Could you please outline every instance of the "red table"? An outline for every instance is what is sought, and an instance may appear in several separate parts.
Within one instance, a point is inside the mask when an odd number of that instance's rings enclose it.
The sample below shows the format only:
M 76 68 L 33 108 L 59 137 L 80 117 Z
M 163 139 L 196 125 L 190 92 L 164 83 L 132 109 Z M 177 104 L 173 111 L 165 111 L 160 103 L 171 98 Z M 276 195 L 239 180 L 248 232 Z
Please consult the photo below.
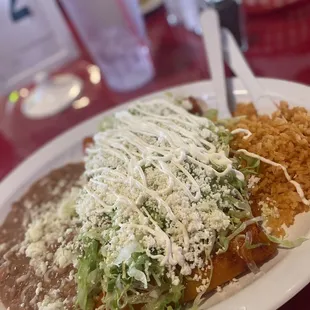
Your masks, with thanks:
M 29 120 L 20 113 L 20 102 L 13 104 L 7 104 L 6 98 L 0 98 L 0 180 L 19 163 L 42 145 L 65 130 L 99 112 L 128 100 L 151 92 L 182 83 L 190 82 L 208 78 L 208 72 L 202 45 L 201 38 L 180 28 L 170 28 L 166 22 L 163 9 L 160 9 L 147 17 L 147 24 L 156 72 L 155 78 L 144 87 L 134 92 L 122 93 L 116 93 L 108 89 L 103 81 L 97 84 L 92 83 L 87 69 L 92 61 L 82 45 L 82 58 L 62 69 L 61 72 L 70 72 L 78 75 L 84 80 L 85 84 L 82 96 L 89 98 L 89 105 L 80 109 L 70 108 L 55 116 L 44 120 Z M 264 15 L 248 16 L 247 21 L 247 28 L 249 43 L 249 49 L 246 54 L 248 61 L 256 75 L 283 79 L 310 84 L 310 2 L 304 4 L 296 5 Z M 281 308 L 281 310 L 302 309 L 310 309 L 308 302 L 308 294 L 310 294 L 310 284 L 305 289 Z M 291 270 L 283 276 L 289 276 L 289 272 L 294 272 L 294 265 Z M 260 296 L 265 299 L 270 296 Z

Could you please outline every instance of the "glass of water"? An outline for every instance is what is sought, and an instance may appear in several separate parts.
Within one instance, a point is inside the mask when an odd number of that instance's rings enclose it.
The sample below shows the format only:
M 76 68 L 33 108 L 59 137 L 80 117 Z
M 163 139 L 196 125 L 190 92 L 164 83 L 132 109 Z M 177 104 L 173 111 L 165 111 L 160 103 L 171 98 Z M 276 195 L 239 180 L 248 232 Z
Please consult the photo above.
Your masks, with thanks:
M 62 4 L 69 17 L 72 21 L 78 32 L 88 49 L 94 60 L 101 70 L 108 85 L 113 89 L 117 91 L 127 91 L 137 89 L 152 79 L 154 75 L 154 69 L 150 54 L 145 27 L 137 0 L 93 0 L 89 1 L 81 0 L 62 0 Z
M 182 24 L 187 30 L 195 32 L 197 34 L 201 34 L 200 15 L 199 8 L 199 4 L 197 0 L 164 0 L 164 4 L 166 9 L 168 23 L 173 26 L 175 25 Z

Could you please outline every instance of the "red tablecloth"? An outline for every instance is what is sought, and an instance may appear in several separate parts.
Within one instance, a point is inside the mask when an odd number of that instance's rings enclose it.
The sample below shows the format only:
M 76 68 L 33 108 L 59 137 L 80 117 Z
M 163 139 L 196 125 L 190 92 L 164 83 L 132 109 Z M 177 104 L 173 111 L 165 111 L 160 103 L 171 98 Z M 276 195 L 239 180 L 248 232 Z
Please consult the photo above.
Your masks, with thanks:
M 0 179 L 4 177 L 9 171 L 39 147 L 65 130 L 99 112 L 128 100 L 167 87 L 208 78 L 208 73 L 201 38 L 180 28 L 171 28 L 167 25 L 163 9 L 160 9 L 147 17 L 147 24 L 156 71 L 155 79 L 144 87 L 136 91 L 127 93 L 116 93 L 109 90 L 104 83 L 92 84 L 89 78 L 87 67 L 91 62 L 84 48 L 82 58 L 62 69 L 62 72 L 71 72 L 83 78 L 85 84 L 82 96 L 88 97 L 90 101 L 89 105 L 81 109 L 70 108 L 58 115 L 44 120 L 29 120 L 20 113 L 20 103 L 12 104 L 7 104 L 5 98 L 0 99 Z M 255 73 L 260 76 L 278 78 L 310 84 L 310 5 L 309 0 L 306 4 L 292 6 L 287 9 L 265 15 L 249 16 L 247 20 L 247 30 L 249 42 L 249 49 L 246 54 L 248 61 Z M 310 294 L 310 284 L 280 310 L 309 309 L 307 294 Z M 289 272 L 294 272 L 294 266 L 283 276 L 289 276 Z M 272 296 L 261 296 L 261 298 L 272 298 Z
M 277 9 L 275 10 L 280 9 L 296 3 L 298 2 L 302 2 L 302 1 L 306 2 L 308 0 L 243 0 L 244 6 L 245 4 L 246 10 L 250 13 L 257 14 L 261 14 Z

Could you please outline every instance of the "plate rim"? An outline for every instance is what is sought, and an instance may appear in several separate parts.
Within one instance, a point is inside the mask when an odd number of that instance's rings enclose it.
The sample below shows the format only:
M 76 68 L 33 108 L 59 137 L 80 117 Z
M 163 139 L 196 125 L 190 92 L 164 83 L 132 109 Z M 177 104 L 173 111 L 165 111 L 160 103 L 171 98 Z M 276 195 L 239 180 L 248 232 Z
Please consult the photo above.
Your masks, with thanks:
M 310 244 L 306 243 L 292 251 L 272 268 L 263 276 L 242 289 L 238 292 L 231 296 L 210 307 L 209 310 L 225 310 L 229 309 L 234 310 L 257 310 L 261 309 L 268 310 L 272 310 L 276 309 L 285 303 L 295 295 L 310 282 L 310 271 L 306 272 L 308 269 L 308 260 L 310 256 L 302 255 L 305 252 L 310 252 Z M 213 89 L 211 80 L 203 80 L 190 83 L 186 83 L 154 92 L 124 103 L 103 111 L 70 128 L 46 143 L 34 152 L 17 166 L 5 177 L 0 181 L 0 192 L 4 194 L 4 198 L 0 198 L 0 202 L 6 201 L 14 191 L 11 186 L 15 179 L 24 174 L 29 175 L 33 170 L 37 171 L 45 165 L 51 160 L 62 153 L 64 148 L 69 149 L 68 142 L 71 135 L 83 137 L 83 128 L 92 123 L 97 125 L 99 121 L 104 115 L 112 113 L 126 107 L 133 102 L 162 95 L 168 92 L 172 92 L 182 91 L 197 87 L 198 88 L 203 86 L 207 88 L 208 94 L 212 95 L 209 89 Z M 304 84 L 277 79 L 258 78 L 260 83 L 271 89 L 276 85 L 281 84 L 283 87 L 294 88 L 308 92 L 310 98 L 310 87 Z M 266 275 L 275 280 L 284 278 L 280 271 L 291 270 L 285 268 L 294 266 L 297 258 L 298 268 L 295 268 L 293 273 L 289 273 L 285 280 L 281 281 L 280 285 L 272 286 L 274 291 L 272 293 L 264 287 L 264 279 Z M 262 298 L 257 305 L 257 297 L 251 298 L 251 296 L 257 296 L 267 292 L 271 293 L 273 298 Z M 240 87 L 244 89 L 240 80 L 236 78 L 231 79 L 234 90 Z M 59 147 L 55 152 L 54 145 L 63 146 L 63 148 Z M 43 159 L 47 153 L 47 159 Z M 76 142 L 73 140 L 70 145 Z M 23 183 L 20 180 L 19 186 Z M 31 166 L 35 164 L 35 169 Z M 1 202 L 0 209 L 3 207 Z

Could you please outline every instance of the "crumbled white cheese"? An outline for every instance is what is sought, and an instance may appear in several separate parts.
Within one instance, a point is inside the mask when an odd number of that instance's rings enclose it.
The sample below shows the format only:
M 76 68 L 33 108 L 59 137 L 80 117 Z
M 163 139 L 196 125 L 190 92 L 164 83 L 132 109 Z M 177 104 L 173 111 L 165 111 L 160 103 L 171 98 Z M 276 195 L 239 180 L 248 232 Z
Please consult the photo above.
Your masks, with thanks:
M 7 244 L 6 243 L 2 243 L 1 245 L 0 243 L 0 253 L 6 250 L 7 248 Z
M 189 111 L 193 108 L 193 104 L 191 103 L 189 99 L 185 98 L 183 100 L 182 98 L 181 105 L 184 109 Z
M 26 239 L 30 240 L 28 241 L 31 242 L 36 242 L 40 240 L 42 238 L 43 234 L 43 223 L 40 221 L 35 221 L 30 224 L 27 231 L 26 232 Z
M 223 211 L 216 209 L 214 210 L 213 210 L 205 217 L 205 221 L 207 222 L 211 229 L 213 229 L 217 231 L 226 230 L 230 223 L 229 215 L 228 217 Z
M 35 292 L 36 296 L 38 296 L 42 290 L 42 282 L 39 282 L 37 285 L 36 291 Z
M 60 246 L 57 250 L 54 256 L 54 261 L 58 267 L 59 266 L 60 268 L 64 268 L 73 263 L 73 253 L 69 250 L 65 248 Z
M 108 266 L 118 264 L 124 250 L 132 243 L 139 243 L 150 258 L 158 260 L 161 265 L 166 267 L 165 273 L 174 285 L 180 283 L 174 269 L 179 266 L 182 275 L 190 275 L 193 268 L 203 268 L 208 262 L 202 257 L 212 250 L 217 232 L 227 229 L 232 222 L 226 211 L 236 207 L 225 198 L 231 195 L 232 189 L 222 182 L 225 176 L 231 175 L 243 180 L 244 176 L 233 168 L 233 163 L 225 154 L 226 147 L 218 137 L 219 128 L 206 118 L 197 117 L 170 103 L 163 99 L 141 104 L 132 105 L 129 110 L 117 113 L 111 130 L 107 129 L 95 135 L 93 147 L 89 148 L 85 163 L 88 182 L 77 201 L 76 210 L 82 222 L 81 234 L 86 233 L 96 227 L 102 240 L 110 240 L 102 245 L 100 251 L 103 256 L 103 265 Z
M 77 234 L 77 230 L 79 226 L 79 221 L 74 214 L 74 201 L 78 195 L 79 189 L 74 187 L 73 189 L 63 194 L 61 199 L 57 202 L 50 201 L 37 207 L 30 204 L 32 203 L 26 203 L 31 221 L 27 226 L 25 238 L 19 246 L 19 253 L 23 253 L 31 259 L 29 263 L 33 268 L 37 277 L 43 277 L 43 281 L 50 281 L 49 276 L 50 272 L 57 272 L 59 268 L 64 268 L 71 264 L 76 259 L 72 252 L 73 246 L 73 242 L 70 237 L 70 233 Z M 54 290 L 49 292 L 49 296 L 46 296 L 42 302 L 38 304 L 38 308 L 44 310 L 56 310 L 64 308 L 57 292 Z M 41 281 L 36 287 L 35 294 L 31 301 L 35 303 L 39 294 L 43 290 Z M 59 190 L 59 185 L 53 188 Z M 74 274 L 69 277 L 73 280 Z M 21 277 L 19 281 L 24 280 Z M 63 285 L 61 281 L 60 287 Z
M 222 292 L 223 290 L 221 286 L 217 286 L 216 289 L 217 292 Z
M 205 292 L 208 289 L 209 285 L 209 281 L 210 283 L 209 279 L 204 279 L 202 284 L 196 288 L 197 293 L 201 293 Z
M 260 206 L 261 206 L 262 215 L 267 218 L 269 217 L 278 218 L 280 217 L 279 209 L 275 206 L 276 203 L 270 200 L 267 202 L 260 201 L 258 204 Z
M 252 174 L 248 181 L 247 185 L 249 189 L 252 189 L 253 188 L 259 183 L 260 179 L 260 178 L 253 175 Z
M 70 281 L 72 281 L 74 278 L 75 271 L 73 270 L 71 270 L 69 274 L 68 279 Z
M 75 213 L 75 204 L 74 197 L 78 196 L 79 190 L 78 188 L 72 188 L 70 195 L 61 201 L 58 208 L 57 209 L 58 217 L 61 219 L 68 219 L 72 217 Z
M 44 241 L 38 241 L 36 242 L 30 243 L 26 249 L 26 256 L 30 258 L 36 258 L 44 255 L 46 251 L 46 247 Z
M 38 309 L 39 310 L 65 310 L 63 302 L 60 300 L 55 300 L 49 296 L 47 295 L 43 298 L 45 299 L 41 302 L 37 303 Z

